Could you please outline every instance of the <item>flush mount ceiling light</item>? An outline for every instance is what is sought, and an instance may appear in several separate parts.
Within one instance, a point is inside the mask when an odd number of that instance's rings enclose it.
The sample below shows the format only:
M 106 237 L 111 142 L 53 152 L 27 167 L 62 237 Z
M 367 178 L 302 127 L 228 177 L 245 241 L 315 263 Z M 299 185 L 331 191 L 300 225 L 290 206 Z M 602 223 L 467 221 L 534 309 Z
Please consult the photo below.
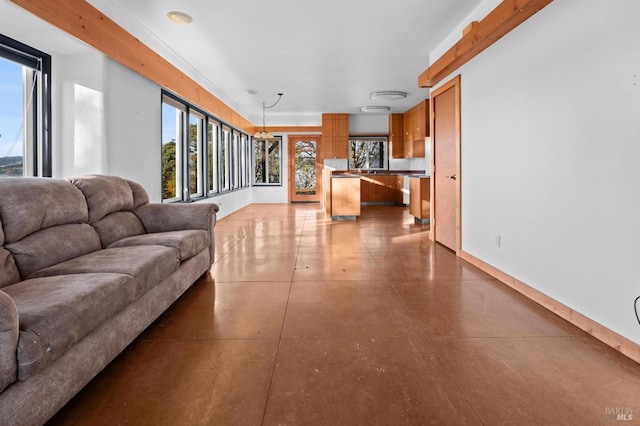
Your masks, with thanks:
M 266 131 L 265 118 L 265 113 L 266 109 L 270 109 L 277 105 L 284 93 L 278 93 L 278 99 L 272 104 L 268 107 L 263 101 L 262 105 L 263 115 L 263 127 L 262 132 L 258 131 L 253 135 L 253 139 L 259 141 L 274 141 L 279 139 L 274 137 L 272 133 Z
M 167 13 L 167 15 L 168 19 L 175 23 L 184 25 L 191 24 L 193 21 L 193 17 L 189 15 L 186 13 L 178 11 L 171 11 Z
M 408 92 L 398 91 L 375 91 L 370 93 L 370 99 L 381 100 L 397 100 L 406 98 Z
M 381 113 L 389 111 L 391 108 L 388 106 L 363 106 L 359 108 L 361 112 L 372 113 Z

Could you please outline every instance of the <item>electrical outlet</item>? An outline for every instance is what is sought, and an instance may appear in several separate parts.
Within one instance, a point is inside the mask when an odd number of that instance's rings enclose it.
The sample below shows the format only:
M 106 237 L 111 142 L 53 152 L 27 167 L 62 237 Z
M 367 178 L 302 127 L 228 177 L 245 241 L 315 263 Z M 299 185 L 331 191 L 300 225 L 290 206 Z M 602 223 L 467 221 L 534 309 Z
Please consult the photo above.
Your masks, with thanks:
M 501 247 L 501 235 L 499 234 L 495 234 L 495 246 L 499 248 Z

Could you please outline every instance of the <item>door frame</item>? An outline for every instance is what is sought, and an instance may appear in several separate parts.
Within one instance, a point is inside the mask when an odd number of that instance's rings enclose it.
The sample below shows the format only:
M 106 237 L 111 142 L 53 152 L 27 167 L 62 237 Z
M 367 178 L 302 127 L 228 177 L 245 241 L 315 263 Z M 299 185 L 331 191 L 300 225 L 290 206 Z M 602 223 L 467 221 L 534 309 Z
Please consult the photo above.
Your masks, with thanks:
M 323 184 L 322 179 L 323 158 L 322 143 L 322 134 L 289 134 L 287 138 L 288 166 L 288 203 L 297 202 L 302 202 L 300 201 L 293 201 L 295 186 L 295 139 L 312 139 L 316 140 L 316 190 L 317 200 L 313 200 L 309 202 L 322 202 L 322 196 Z
M 435 176 L 438 171 L 436 170 L 435 161 L 437 154 L 435 146 L 435 121 L 434 100 L 439 95 L 453 88 L 454 92 L 455 106 L 454 110 L 455 140 L 455 166 L 456 170 L 455 191 L 456 193 L 454 198 L 456 203 L 455 214 L 456 241 L 454 250 L 457 256 L 461 255 L 462 249 L 461 245 L 462 235 L 461 210 L 461 183 L 462 179 L 461 168 L 461 81 L 461 75 L 459 74 L 436 89 L 431 93 L 430 112 L 430 125 L 432 130 L 431 141 L 431 169 L 430 190 L 431 216 L 430 220 L 431 226 L 429 236 L 430 240 L 436 241 L 438 219 L 435 215 L 435 205 L 436 201 L 435 193 L 438 189 L 435 184 Z

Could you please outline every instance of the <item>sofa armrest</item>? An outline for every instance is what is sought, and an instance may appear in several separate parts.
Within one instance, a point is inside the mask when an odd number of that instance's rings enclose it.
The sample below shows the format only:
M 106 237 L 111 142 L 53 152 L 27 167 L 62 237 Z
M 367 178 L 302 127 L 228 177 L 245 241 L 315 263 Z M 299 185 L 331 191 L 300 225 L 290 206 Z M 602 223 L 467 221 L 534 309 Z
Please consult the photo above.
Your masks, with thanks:
M 0 290 L 0 393 L 10 384 L 17 380 L 17 349 L 19 333 L 18 318 L 18 314 L 16 306 L 12 298 L 8 295 Z
M 198 229 L 207 230 L 210 236 L 210 251 L 211 263 L 213 263 L 215 252 L 215 244 L 214 229 L 216 222 L 216 214 L 219 210 L 219 206 L 214 203 L 167 204 L 153 203 L 145 204 L 134 210 L 134 212 L 142 223 L 147 233 L 164 232 L 192 229 Z

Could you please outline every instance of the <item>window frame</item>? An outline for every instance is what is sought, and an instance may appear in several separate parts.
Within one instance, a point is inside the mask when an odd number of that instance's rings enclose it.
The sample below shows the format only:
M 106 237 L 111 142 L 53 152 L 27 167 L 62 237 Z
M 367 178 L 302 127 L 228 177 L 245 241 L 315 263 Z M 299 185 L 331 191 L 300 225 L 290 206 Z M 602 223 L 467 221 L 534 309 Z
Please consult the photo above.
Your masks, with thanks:
M 51 56 L 44 52 L 0 34 L 0 57 L 32 69 L 35 74 L 35 86 L 31 112 L 28 116 L 30 120 L 25 120 L 25 135 L 28 140 L 24 142 L 23 163 L 23 176 L 31 176 L 52 177 L 52 145 L 51 112 L 52 108 L 51 87 Z
M 174 94 L 162 89 L 162 103 L 167 103 L 173 106 L 181 105 L 184 110 L 180 134 L 182 139 L 176 146 L 180 153 L 176 153 L 181 169 L 180 195 L 170 199 L 163 199 L 163 202 L 190 202 L 212 197 L 246 188 L 251 185 L 244 185 L 242 176 L 248 176 L 251 171 L 242 169 L 248 167 L 247 163 L 242 161 L 242 139 L 249 140 L 249 135 Z M 197 191 L 193 192 L 191 188 L 192 178 L 190 157 L 190 129 L 195 116 L 199 130 L 196 146 L 199 152 L 195 177 L 198 181 Z M 236 137 L 238 142 L 233 143 Z
M 349 136 L 348 159 L 348 170 L 370 170 L 383 171 L 389 169 L 389 148 L 388 137 L 384 136 Z M 366 153 L 366 167 L 353 167 L 353 160 L 352 156 L 353 150 L 351 144 L 355 142 L 363 142 L 367 144 Z M 369 143 L 383 143 L 383 151 L 382 166 L 371 167 L 370 160 L 370 148 L 368 147 Z
M 187 150 L 188 156 L 188 163 L 187 168 L 189 172 L 188 177 L 189 199 L 196 199 L 205 197 L 205 178 L 204 167 L 205 137 L 205 128 L 207 128 L 206 116 L 193 108 L 188 109 L 189 134 Z M 194 119 L 196 128 L 195 153 L 196 157 L 195 164 L 195 174 L 192 168 L 192 153 L 191 148 L 192 144 L 191 133 L 191 128 L 194 124 Z M 194 184 L 193 179 L 195 176 L 195 192 L 193 188 Z
M 207 159 L 206 166 L 206 175 L 207 195 L 210 196 L 216 195 L 220 193 L 220 171 L 219 159 L 220 157 L 218 147 L 219 149 L 219 140 L 221 136 L 221 123 L 216 120 L 208 118 L 207 123 L 206 153 Z
M 274 140 L 252 139 L 251 147 L 252 165 L 252 185 L 261 187 L 274 186 L 283 186 L 283 140 L 282 136 L 274 136 Z M 278 167 L 279 171 L 278 176 L 278 182 L 269 182 L 269 143 L 277 143 L 279 144 Z M 257 182 L 256 178 L 257 156 L 257 152 L 256 148 L 258 143 L 263 143 L 263 156 L 265 160 L 265 182 Z

